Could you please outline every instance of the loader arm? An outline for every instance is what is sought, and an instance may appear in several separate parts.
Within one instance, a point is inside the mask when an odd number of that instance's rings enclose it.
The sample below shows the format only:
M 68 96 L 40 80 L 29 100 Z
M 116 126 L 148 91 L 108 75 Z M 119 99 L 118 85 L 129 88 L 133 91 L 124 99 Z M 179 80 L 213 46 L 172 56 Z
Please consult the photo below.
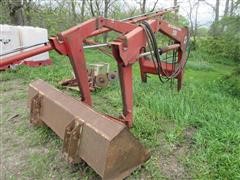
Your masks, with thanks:
M 114 20 L 101 17 L 91 19 L 79 25 L 73 27 L 50 38 L 48 43 L 46 43 L 42 46 L 11 56 L 1 59 L 0 64 L 0 68 L 20 61 L 47 51 L 55 50 L 60 54 L 69 57 L 81 94 L 81 101 L 76 100 L 69 96 L 65 95 L 46 83 L 40 80 L 31 83 L 29 87 L 29 94 L 30 120 L 33 125 L 40 125 L 44 124 L 50 127 L 63 141 L 63 153 L 67 161 L 71 163 L 77 163 L 83 160 L 89 165 L 104 179 L 122 179 L 129 175 L 139 166 L 149 159 L 149 152 L 130 132 L 128 128 L 132 127 L 133 123 L 133 82 L 132 65 L 139 61 L 141 77 L 143 82 L 147 81 L 147 74 L 154 74 L 158 75 L 160 79 L 164 77 L 177 79 L 178 83 L 178 90 L 180 90 L 182 85 L 183 72 L 186 61 L 186 49 L 188 38 L 188 32 L 187 28 L 175 27 L 163 19 L 163 15 L 168 12 L 175 11 L 176 7 L 149 13 L 121 20 Z M 123 111 L 120 117 L 113 117 L 109 115 L 103 115 L 94 111 L 91 107 L 92 101 L 88 81 L 88 75 L 84 51 L 85 47 L 83 43 L 88 42 L 95 44 L 95 42 L 87 39 L 110 31 L 115 31 L 121 35 L 116 39 L 104 45 L 95 45 L 95 47 L 101 47 L 106 46 L 110 48 L 111 52 L 117 63 L 121 90 Z M 155 34 L 160 32 L 172 40 L 175 43 L 165 47 L 158 48 L 156 44 Z M 160 61 L 160 55 L 170 51 L 177 52 L 177 61 L 175 64 L 164 61 Z M 153 52 L 145 52 L 150 46 L 154 47 Z
M 123 107 L 123 112 L 119 118 L 114 118 L 124 123 L 129 127 L 131 127 L 133 122 L 133 106 L 132 73 L 132 65 L 138 61 L 139 61 L 142 80 L 145 82 L 147 73 L 154 74 L 159 74 L 159 76 L 165 76 L 173 74 L 174 70 L 174 66 L 169 66 L 168 63 L 163 62 L 161 73 L 154 67 L 154 63 L 144 56 L 141 56 L 147 46 L 147 37 L 143 27 L 138 25 L 143 21 L 149 24 L 153 33 L 160 32 L 174 40 L 175 44 L 162 49 L 161 54 L 171 50 L 178 50 L 178 62 L 180 67 L 175 78 L 178 78 L 178 89 L 180 90 L 182 84 L 183 66 L 186 61 L 186 40 L 188 36 L 187 28 L 182 28 L 176 27 L 163 20 L 162 16 L 167 12 L 176 10 L 175 8 L 163 10 L 149 15 L 144 15 L 128 19 L 122 21 L 109 19 L 101 17 L 91 19 L 79 25 L 73 27 L 65 31 L 60 33 L 55 37 L 50 38 L 48 43 L 43 46 L 12 56 L 6 58 L 1 62 L 0 67 L 15 61 L 19 61 L 32 56 L 51 50 L 56 50 L 58 53 L 69 57 L 73 69 L 81 94 L 81 100 L 88 105 L 92 107 L 92 101 L 88 83 L 88 77 L 85 57 L 84 54 L 84 42 L 86 42 L 88 38 L 110 31 L 114 31 L 120 33 L 120 35 L 115 41 L 108 43 L 111 47 L 113 55 L 118 65 L 119 77 L 121 88 Z

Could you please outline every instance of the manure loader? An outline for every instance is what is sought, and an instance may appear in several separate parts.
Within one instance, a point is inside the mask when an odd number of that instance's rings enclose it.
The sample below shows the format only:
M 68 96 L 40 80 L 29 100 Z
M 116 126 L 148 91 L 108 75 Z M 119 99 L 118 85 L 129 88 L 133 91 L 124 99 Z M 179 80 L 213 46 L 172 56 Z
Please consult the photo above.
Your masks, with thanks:
M 56 36 L 50 38 L 48 42 L 39 47 L 39 45 L 21 53 L 6 57 L 0 61 L 0 67 L 18 63 L 27 58 L 47 51 L 56 50 L 59 54 L 64 55 L 69 57 L 81 94 L 81 101 L 75 99 L 63 93 L 41 80 L 34 81 L 29 86 L 29 99 L 28 104 L 30 108 L 30 120 L 33 125 L 45 125 L 51 128 L 63 141 L 63 152 L 64 156 L 69 163 L 77 163 L 83 160 L 99 174 L 104 179 L 123 179 L 129 175 L 139 166 L 148 160 L 150 156 L 149 151 L 130 133 L 129 129 L 133 123 L 133 102 L 132 65 L 139 61 L 142 82 L 147 82 L 147 74 L 156 74 L 162 82 L 171 79 L 177 79 L 177 87 L 179 91 L 182 85 L 183 73 L 187 58 L 186 50 L 189 39 L 188 29 L 185 27 L 177 27 L 164 20 L 164 15 L 168 12 L 174 12 L 178 7 L 165 9 L 140 15 L 122 20 L 116 20 L 99 17 L 91 19 L 60 33 Z M 91 108 L 92 104 L 91 93 L 89 88 L 88 75 L 84 52 L 88 48 L 99 48 L 106 53 L 111 53 L 117 62 L 123 107 L 123 113 L 118 117 L 98 113 Z M 119 34 L 118 38 L 110 42 L 103 44 L 99 44 L 90 38 L 113 30 Z M 174 42 L 166 47 L 158 48 L 155 34 L 160 33 Z M 174 53 L 172 62 L 162 59 L 162 55 L 170 52 Z

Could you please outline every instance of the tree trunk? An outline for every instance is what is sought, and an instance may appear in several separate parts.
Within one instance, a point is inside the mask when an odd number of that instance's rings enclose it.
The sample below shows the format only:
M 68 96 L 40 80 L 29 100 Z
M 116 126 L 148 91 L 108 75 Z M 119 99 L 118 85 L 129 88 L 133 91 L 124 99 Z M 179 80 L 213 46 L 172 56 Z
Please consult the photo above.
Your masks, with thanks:
M 11 24 L 18 25 L 24 25 L 24 16 L 23 5 L 21 0 L 14 0 L 12 1 L 8 1 L 8 6 L 9 12 L 11 23 Z
M 82 0 L 81 13 L 81 22 L 85 21 L 84 20 L 85 10 L 85 2 L 87 1 L 83 0 Z
M 97 16 L 98 16 L 102 15 L 100 10 L 101 8 L 100 9 L 100 4 L 98 3 L 101 3 L 97 0 L 95 0 L 96 10 Z M 104 4 L 105 2 L 105 0 L 104 0 Z
M 146 0 L 143 0 L 141 9 L 141 13 L 145 13 L 146 11 Z
M 175 14 L 175 21 L 178 21 L 178 14 L 177 16 L 178 12 L 178 9 L 176 9 Z M 178 4 L 178 0 L 174 0 L 174 6 L 175 8 Z
M 108 12 L 109 0 L 104 0 L 104 17 L 107 18 L 108 16 Z
M 193 44 L 192 42 L 193 46 L 193 50 L 195 50 L 197 47 L 197 40 L 196 36 L 197 38 L 198 28 L 198 18 L 199 4 L 199 0 L 196 5 L 195 18 L 194 26 L 193 39 Z
M 229 0 L 226 0 L 225 5 L 224 13 L 224 17 L 227 16 L 228 16 L 229 12 Z M 224 32 L 225 27 L 226 27 L 224 23 L 223 22 L 221 29 L 221 33 Z
M 234 0 L 231 0 L 230 15 L 231 17 L 233 15 L 234 5 Z
M 193 6 L 191 2 L 191 0 L 188 0 L 189 8 L 189 14 L 188 14 L 190 25 L 190 34 L 192 35 L 194 31 L 194 26 L 193 28 L 194 24 L 192 16 L 193 10 Z
M 104 18 L 107 18 L 108 16 L 108 12 L 109 4 L 111 0 L 104 0 Z M 106 42 L 107 42 L 107 39 L 108 35 L 109 34 L 105 33 L 103 35 L 103 41 Z
M 221 28 L 220 30 L 218 25 L 219 17 L 219 12 L 220 0 L 216 0 L 215 9 L 214 7 L 215 11 L 215 17 L 214 21 L 212 25 L 212 29 L 211 27 L 212 31 L 212 35 L 215 37 L 216 37 L 218 33 L 218 28 L 219 30 L 220 32 L 221 30 Z
M 77 20 L 76 6 L 75 2 L 76 4 L 75 0 L 71 0 L 71 9 L 73 17 L 74 22 L 78 21 Z
M 151 12 L 154 11 L 158 2 L 158 0 L 156 0 L 154 3 L 153 8 L 152 6 Z
M 177 0 L 174 0 L 174 6 L 177 6 Z
M 24 3 L 24 11 L 26 19 L 26 24 L 31 25 L 32 19 L 31 13 L 32 11 L 31 12 L 32 6 L 32 0 L 27 0 L 29 1 L 25 0 L 23 1 Z
M 215 22 L 219 21 L 219 12 L 220 0 L 216 0 L 215 14 L 215 18 L 214 22 L 217 23 Z
M 229 10 L 229 0 L 226 0 L 224 14 L 224 16 L 228 16 L 229 12 L 228 14 Z
M 95 14 L 93 6 L 93 2 L 92 1 L 94 0 L 90 0 L 90 8 L 91 14 L 94 18 Z

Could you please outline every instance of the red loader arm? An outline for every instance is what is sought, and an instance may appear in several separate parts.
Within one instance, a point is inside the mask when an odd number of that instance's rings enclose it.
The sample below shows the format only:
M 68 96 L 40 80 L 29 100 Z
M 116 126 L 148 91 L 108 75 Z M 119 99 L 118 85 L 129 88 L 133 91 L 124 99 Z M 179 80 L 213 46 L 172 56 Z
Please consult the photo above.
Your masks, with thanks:
M 174 11 L 175 8 L 172 9 L 159 11 L 150 15 L 144 15 L 123 21 L 108 19 L 101 17 L 89 20 L 81 24 L 58 34 L 57 37 L 50 38 L 49 43 L 35 49 L 24 52 L 20 54 L 8 57 L 0 62 L 0 67 L 47 51 L 54 50 L 61 54 L 69 57 L 72 66 L 81 92 L 81 100 L 85 103 L 90 106 L 92 105 L 92 101 L 88 83 L 88 77 L 83 45 L 86 39 L 109 31 L 114 31 L 122 34 L 116 40 L 110 43 L 112 49 L 112 53 L 115 58 L 118 65 L 119 78 L 121 87 L 123 106 L 123 113 L 120 118 L 113 118 L 125 123 L 128 127 L 132 127 L 133 111 L 132 65 L 139 60 L 142 80 L 146 82 L 146 73 L 154 74 L 158 74 L 161 76 L 171 76 L 178 79 L 178 89 L 180 90 L 182 84 L 183 68 L 186 62 L 186 46 L 188 38 L 188 32 L 187 28 L 178 28 L 161 19 L 163 14 L 169 11 Z M 166 62 L 161 64 L 162 68 L 160 72 L 155 68 L 153 61 L 150 61 L 145 55 L 141 55 L 147 47 L 148 37 L 147 37 L 143 27 L 136 24 L 146 20 L 151 29 L 154 33 L 160 32 L 167 36 L 176 43 L 160 50 L 162 54 L 175 49 L 178 53 L 178 67 L 170 65 Z

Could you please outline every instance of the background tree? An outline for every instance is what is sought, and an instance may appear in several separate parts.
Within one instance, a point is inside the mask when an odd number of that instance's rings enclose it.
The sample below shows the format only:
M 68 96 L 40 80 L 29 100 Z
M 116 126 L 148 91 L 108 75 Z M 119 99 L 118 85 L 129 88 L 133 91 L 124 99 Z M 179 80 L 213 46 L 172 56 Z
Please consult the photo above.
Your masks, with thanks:
M 228 16 L 229 8 L 229 2 L 231 1 L 227 0 L 226 1 L 225 3 L 224 16 Z
M 76 2 L 77 4 L 76 0 L 70 0 L 71 7 L 70 5 L 71 9 L 71 12 L 73 17 L 73 21 L 76 22 L 77 20 L 76 6 Z
M 178 21 L 178 9 L 176 9 L 175 14 L 175 20 Z M 174 0 L 174 4 L 173 2 L 174 7 L 178 6 L 178 0 Z
M 82 0 L 81 9 L 81 22 L 85 21 L 84 20 L 85 12 L 85 8 L 86 0 Z
M 198 23 L 198 14 L 199 6 L 201 1 L 197 0 L 188 0 L 189 8 L 189 10 L 187 12 L 188 19 L 190 24 L 190 33 L 192 37 L 192 49 L 195 50 L 197 45 L 197 37 L 196 39 L 198 29 L 200 25 Z
M 136 1 L 138 5 L 139 3 L 140 9 L 140 11 L 142 14 L 146 13 L 147 9 L 147 4 L 150 2 L 146 0 L 139 0 L 141 1 Z M 155 0 L 153 4 L 152 2 L 150 3 L 154 5 L 151 7 L 150 5 L 149 9 L 150 7 L 149 11 L 154 11 L 157 5 L 159 0 Z
M 10 20 L 12 24 L 18 25 L 22 25 L 26 24 L 24 22 L 24 15 L 23 4 L 22 0 L 9 0 L 7 1 L 3 1 L 3 4 L 4 2 L 9 12 Z

